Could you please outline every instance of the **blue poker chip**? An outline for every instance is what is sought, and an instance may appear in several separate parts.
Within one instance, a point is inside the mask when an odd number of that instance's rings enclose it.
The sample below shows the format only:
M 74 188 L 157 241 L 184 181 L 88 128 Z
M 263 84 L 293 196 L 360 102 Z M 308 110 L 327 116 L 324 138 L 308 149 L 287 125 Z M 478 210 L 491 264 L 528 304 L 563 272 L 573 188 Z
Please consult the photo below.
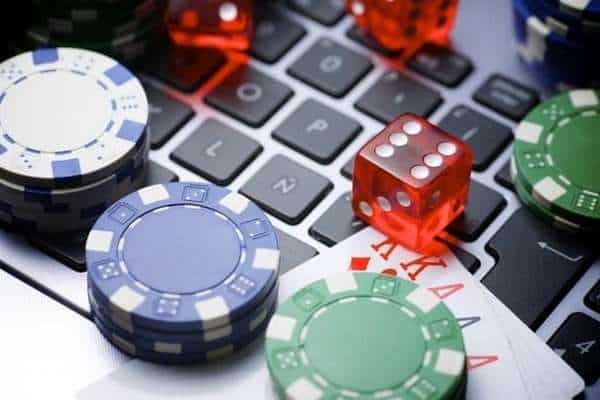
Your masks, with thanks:
M 561 36 L 549 29 L 528 6 L 528 2 L 524 0 L 513 0 L 517 45 L 517 49 L 521 58 L 531 69 L 536 75 L 544 86 L 559 90 L 565 86 L 592 86 L 598 78 L 599 61 L 589 56 L 589 52 L 584 46 L 574 43 L 567 38 Z
M 72 48 L 47 48 L 21 54 L 0 63 L 0 177 L 19 185 L 49 188 L 69 188 L 95 182 L 112 174 L 133 155 L 145 139 L 148 116 L 148 103 L 142 84 L 128 69 L 111 58 L 92 51 Z
M 551 5 L 547 0 L 526 0 L 527 5 L 546 25 L 550 30 L 560 35 L 576 42 L 590 44 L 600 42 L 600 21 L 587 20 L 561 11 L 560 7 Z
M 157 351 L 157 349 L 167 349 L 174 354 L 206 352 L 231 344 L 240 342 L 258 328 L 268 315 L 270 309 L 276 305 L 278 296 L 278 285 L 276 284 L 264 301 L 255 310 L 238 320 L 233 321 L 228 325 L 206 331 L 197 332 L 177 333 L 156 332 L 145 329 L 134 328 L 110 315 L 110 311 L 106 309 L 95 300 L 92 289 L 88 291 L 92 311 L 97 319 L 106 327 L 121 337 L 139 348 L 151 351 Z
M 276 305 L 273 305 L 269 310 L 265 319 L 248 335 L 244 337 L 238 342 L 226 344 L 220 347 L 207 352 L 187 353 L 180 353 L 174 352 L 169 348 L 163 348 L 152 351 L 138 347 L 133 343 L 113 332 L 98 319 L 94 315 L 94 321 L 101 334 L 112 344 L 123 353 L 129 356 L 153 363 L 177 365 L 194 364 L 216 361 L 225 358 L 250 346 L 263 336 L 270 320 L 276 309 Z
M 226 325 L 253 310 L 273 286 L 278 277 L 280 255 L 276 234 L 266 215 L 250 200 L 225 188 L 209 184 L 193 183 L 173 183 L 147 187 L 127 196 L 108 209 L 98 220 L 89 234 L 86 243 L 86 258 L 89 282 L 97 294 L 100 302 L 109 304 L 111 312 L 132 325 L 157 331 L 176 332 L 196 332 Z
M 556 7 L 566 14 L 568 14 L 578 18 L 585 18 L 598 21 L 600 20 L 600 0 L 542 0 L 550 5 Z

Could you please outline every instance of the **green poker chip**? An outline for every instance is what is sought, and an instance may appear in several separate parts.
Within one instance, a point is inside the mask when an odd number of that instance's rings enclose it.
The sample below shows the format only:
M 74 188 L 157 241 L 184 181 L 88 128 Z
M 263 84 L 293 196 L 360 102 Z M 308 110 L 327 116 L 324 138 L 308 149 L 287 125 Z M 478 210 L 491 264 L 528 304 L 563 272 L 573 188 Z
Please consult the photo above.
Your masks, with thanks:
M 600 225 L 600 158 L 597 153 L 600 148 L 600 90 L 580 89 L 566 92 L 542 103 L 531 111 L 515 130 L 516 139 L 514 144 L 513 153 L 515 166 L 524 190 L 532 195 L 535 202 L 552 213 L 575 223 L 586 226 Z
M 511 176 L 516 191 L 523 204 L 529 208 L 537 217 L 555 227 L 555 228 L 575 234 L 588 233 L 598 231 L 597 227 L 582 225 L 556 214 L 545 208 L 536 201 L 531 194 L 525 187 L 515 169 L 514 158 L 511 162 Z
M 315 282 L 299 291 L 279 306 L 267 329 L 265 348 L 268 367 L 276 388 L 281 397 L 293 400 L 342 399 L 420 398 L 445 400 L 457 398 L 464 383 L 466 372 L 464 340 L 458 322 L 446 305 L 429 290 L 408 281 L 374 273 L 359 273 L 345 272 Z

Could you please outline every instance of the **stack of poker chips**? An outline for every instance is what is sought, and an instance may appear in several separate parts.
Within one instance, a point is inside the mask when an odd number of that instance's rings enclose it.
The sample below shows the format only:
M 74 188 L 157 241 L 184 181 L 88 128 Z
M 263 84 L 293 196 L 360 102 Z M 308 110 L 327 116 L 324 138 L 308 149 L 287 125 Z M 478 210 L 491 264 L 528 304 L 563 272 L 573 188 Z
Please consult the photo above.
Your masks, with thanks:
M 0 224 L 28 233 L 71 236 L 88 231 L 100 214 L 115 201 L 143 184 L 148 159 L 149 137 L 147 133 L 148 105 L 145 93 L 139 81 L 123 66 L 111 58 L 91 51 L 69 48 L 49 48 L 21 54 L 0 63 Z
M 63 0 L 57 1 L 29 0 L 32 4 L 32 21 L 27 31 L 27 44 L 35 48 L 53 46 L 86 48 L 106 54 L 126 63 L 134 62 L 150 50 L 154 40 L 164 34 L 163 23 L 163 15 L 167 0 Z
M 558 228 L 574 233 L 597 234 L 600 230 L 600 159 L 597 154 L 600 147 L 600 90 L 586 89 L 579 89 L 565 92 L 542 103 L 530 112 L 515 130 L 515 139 L 511 164 L 511 174 L 516 189 L 522 201 L 542 219 Z
M 349 271 L 319 280 L 301 289 L 280 305 L 268 326 L 265 343 L 265 356 L 275 391 L 281 399 L 445 399 L 452 400 L 464 399 L 467 380 L 467 370 L 464 340 L 458 321 L 448 307 L 426 288 L 409 281 L 377 273 L 354 273 Z
M 536 75 L 545 86 L 554 90 L 567 88 L 597 86 L 600 82 L 600 56 L 596 53 L 600 46 L 600 0 L 592 0 L 575 2 L 568 0 L 513 0 L 514 16 L 517 38 L 517 47 L 520 57 Z
M 86 244 L 86 261 L 88 268 L 88 293 L 95 324 L 108 341 L 128 355 L 152 362 L 171 364 L 201 363 L 224 357 L 244 348 L 262 336 L 277 304 L 278 290 L 279 250 L 277 237 L 266 215 L 248 199 L 227 189 L 210 184 L 182 182 L 146 187 L 119 200 L 100 217 L 89 234 Z

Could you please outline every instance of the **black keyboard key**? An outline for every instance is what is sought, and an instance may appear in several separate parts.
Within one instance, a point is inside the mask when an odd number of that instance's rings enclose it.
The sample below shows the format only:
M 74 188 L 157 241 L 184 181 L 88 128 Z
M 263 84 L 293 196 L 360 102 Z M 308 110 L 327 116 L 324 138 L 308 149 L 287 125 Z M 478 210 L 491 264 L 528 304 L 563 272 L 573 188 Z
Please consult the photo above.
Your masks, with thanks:
M 473 66 L 470 60 L 463 55 L 456 52 L 451 49 L 430 44 L 426 44 L 409 60 L 407 65 L 413 70 L 448 87 L 456 87 L 472 72 Z
M 188 106 L 164 92 L 149 85 L 145 85 L 145 91 L 148 98 L 149 106 L 149 114 L 148 131 L 150 135 L 152 149 L 156 149 L 164 145 L 194 114 L 193 110 Z
M 496 74 L 488 79 L 474 94 L 474 99 L 482 104 L 503 115 L 516 121 L 519 121 L 540 101 L 539 94 L 535 91 L 509 78 Z
M 318 251 L 311 246 L 288 234 L 278 229 L 275 229 L 278 238 L 278 242 L 281 253 L 279 270 L 281 275 L 291 270 L 307 261 L 318 254 Z
M 356 107 L 363 112 L 386 124 L 390 122 L 399 115 L 408 112 L 417 114 L 424 117 L 428 117 L 443 101 L 439 93 L 395 71 L 389 71 L 382 76 L 357 102 Z
M 253 127 L 260 127 L 293 95 L 293 91 L 285 85 L 250 67 L 241 66 L 222 82 L 205 97 L 206 102 L 223 112 L 232 116 Z
M 345 14 L 345 8 L 344 0 L 288 0 L 288 3 L 292 8 L 310 18 L 313 19 L 322 24 L 331 26 L 337 23 Z
M 466 241 L 473 241 L 477 240 L 483 231 L 487 228 L 506 205 L 506 200 L 497 192 L 477 182 L 472 180 L 471 183 L 467 207 L 462 215 L 457 218 L 448 228 L 449 232 L 456 236 L 460 239 Z
M 341 171 L 341 174 L 345 177 L 349 179 L 353 179 L 354 161 L 354 157 L 352 157 L 343 167 Z
M 549 341 L 550 347 L 558 354 L 585 380 L 586 384 L 591 385 L 595 383 L 600 377 L 600 323 L 592 318 L 582 313 L 576 313 L 569 316 L 567 319 Z
M 219 185 L 228 185 L 261 153 L 262 147 L 259 143 L 234 129 L 214 119 L 207 119 L 182 143 L 175 150 L 170 156 L 173 160 L 201 176 Z
M 598 280 L 594 286 L 587 294 L 584 301 L 586 305 L 591 309 L 598 313 L 600 313 L 600 280 Z
M 348 192 L 339 197 L 333 204 L 311 227 L 309 231 L 311 236 L 328 246 L 333 246 L 363 229 L 367 225 L 361 220 L 356 218 L 351 207 L 351 193 Z
M 346 34 L 349 38 L 362 45 L 376 52 L 388 57 L 393 58 L 401 55 L 401 52 L 389 50 L 382 46 L 377 42 L 368 34 L 363 30 L 354 24 L 347 32 Z
M 451 250 L 467 271 L 468 270 L 471 274 L 475 274 L 479 268 L 480 268 L 481 264 L 480 260 L 470 253 L 463 249 L 451 243 L 442 240 Z
M 507 188 L 508 189 L 513 190 L 514 188 L 510 172 L 510 162 L 507 162 L 499 171 L 495 176 L 495 180 L 501 185 Z
M 481 282 L 486 286 L 525 323 L 533 329 L 537 329 L 543 321 L 567 293 L 595 259 L 597 250 L 585 243 L 582 238 L 564 233 L 545 223 L 525 208 L 515 212 L 499 231 L 494 235 L 485 248 L 496 260 L 496 264 Z
M 510 142 L 513 136 L 510 128 L 493 120 L 478 112 L 464 105 L 459 105 L 452 109 L 446 117 L 440 122 L 439 126 L 443 129 L 469 144 L 473 152 L 473 169 L 477 171 L 482 171 L 487 168 Z
M 321 38 L 287 70 L 291 75 L 320 90 L 334 97 L 342 97 L 352 89 L 358 81 L 372 69 L 373 65 L 369 59 L 327 38 Z
M 83 235 L 67 240 L 41 236 L 33 236 L 29 237 L 29 241 L 36 247 L 45 253 L 61 262 L 76 271 L 81 272 L 86 272 L 85 257 L 85 243 L 87 235 Z M 177 181 L 179 177 L 166 168 L 150 160 L 146 178 L 145 186 L 168 183 Z
M 162 166 L 151 160 L 148 168 L 145 182 L 145 186 L 149 186 L 157 184 L 161 184 L 173 182 L 176 182 L 180 179 L 177 175 L 165 167 Z
M 327 164 L 333 161 L 337 156 L 358 134 L 362 128 L 357 122 L 341 113 L 314 100 L 309 99 L 290 115 L 273 133 L 273 137 L 299 152 L 322 164 Z
M 250 51 L 251 55 L 264 62 L 271 64 L 277 61 L 307 33 L 304 28 L 295 22 L 275 11 L 269 9 L 263 11 L 260 15 L 258 19 Z
M 78 272 L 86 272 L 85 243 L 87 235 L 82 234 L 81 236 L 70 239 L 60 239 L 44 236 L 31 236 L 28 238 L 30 243 L 37 248 L 72 269 Z
M 281 155 L 276 155 L 263 166 L 241 189 L 241 193 L 252 199 L 268 212 L 280 219 L 290 224 L 299 224 L 325 196 L 332 189 L 333 185 L 329 180 L 314 172 Z
M 212 76 L 219 68 L 225 64 L 226 59 L 222 53 L 215 49 L 187 47 L 177 47 L 169 44 L 159 45 L 151 51 L 147 60 L 141 64 L 144 71 L 151 75 L 184 92 L 193 92 Z

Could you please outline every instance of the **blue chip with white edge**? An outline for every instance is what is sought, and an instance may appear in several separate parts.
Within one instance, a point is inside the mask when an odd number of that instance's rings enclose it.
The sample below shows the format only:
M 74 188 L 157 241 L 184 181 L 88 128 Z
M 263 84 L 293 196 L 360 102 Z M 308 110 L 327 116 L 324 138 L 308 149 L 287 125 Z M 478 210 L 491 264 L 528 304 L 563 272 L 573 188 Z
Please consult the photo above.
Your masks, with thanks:
M 225 325 L 254 309 L 274 285 L 278 277 L 280 255 L 276 234 L 266 215 L 251 201 L 239 194 L 212 184 L 182 182 L 147 187 L 125 197 L 107 210 L 98 220 L 89 234 L 86 244 L 86 260 L 88 268 L 88 279 L 102 302 L 108 303 L 113 314 L 123 321 L 130 321 L 131 325 L 159 331 L 180 332 L 206 330 Z
M 223 359 L 230 356 L 235 352 L 242 350 L 256 342 L 264 333 L 270 320 L 276 309 L 276 305 L 273 305 L 268 311 L 266 316 L 252 332 L 238 341 L 223 345 L 205 352 L 181 353 L 179 349 L 168 346 L 158 346 L 152 350 L 144 349 L 113 331 L 94 315 L 94 321 L 99 331 L 108 341 L 125 354 L 129 356 L 153 363 L 177 365 L 206 363 Z
M 148 103 L 142 84 L 128 69 L 111 58 L 92 51 L 72 48 L 47 48 L 21 54 L 0 63 L 0 176 L 16 184 L 48 188 L 73 187 L 93 182 L 108 176 L 115 171 L 133 155 L 145 139 L 148 116 Z
M 546 0 L 527 0 L 527 4 L 540 20 L 544 22 L 549 29 L 554 32 L 575 42 L 586 43 L 591 44 L 600 40 L 600 20 L 596 21 L 585 19 L 563 12 L 558 5 L 552 5 Z
M 595 20 L 600 20 L 600 0 L 543 0 L 552 5 L 559 7 L 561 11 L 572 15 L 576 17 L 583 18 L 589 18 Z
M 203 331 L 180 333 L 151 331 L 137 327 L 132 327 L 112 316 L 109 310 L 105 309 L 104 305 L 99 304 L 94 295 L 92 290 L 88 288 L 88 296 L 95 319 L 100 321 L 103 325 L 124 339 L 134 344 L 139 348 L 154 351 L 161 349 L 165 352 L 177 354 L 208 352 L 220 347 L 241 342 L 254 333 L 263 323 L 269 314 L 269 310 L 276 306 L 278 295 L 278 284 L 276 284 L 264 300 L 256 309 L 228 325 L 213 329 Z
M 589 57 L 589 51 L 584 44 L 573 41 L 549 28 L 545 22 L 541 20 L 531 7 L 531 0 L 513 0 L 517 45 L 517 49 L 521 58 L 537 75 L 546 87 L 550 87 L 554 90 L 558 89 L 564 85 L 573 86 L 587 86 L 593 83 L 597 78 L 597 72 L 598 64 L 594 59 Z

